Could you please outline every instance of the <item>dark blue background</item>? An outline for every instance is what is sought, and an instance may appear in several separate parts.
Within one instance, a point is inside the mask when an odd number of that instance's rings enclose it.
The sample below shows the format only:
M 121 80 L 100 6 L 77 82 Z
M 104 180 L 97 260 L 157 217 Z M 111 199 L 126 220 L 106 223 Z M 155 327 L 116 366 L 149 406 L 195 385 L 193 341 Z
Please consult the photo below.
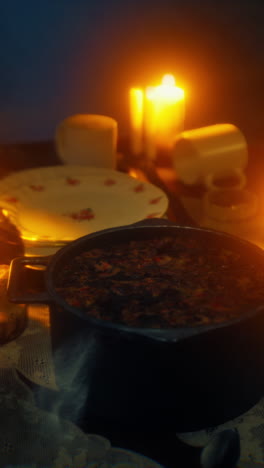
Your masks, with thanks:
M 172 71 L 186 90 L 187 113 L 186 128 L 226 121 L 233 122 L 241 127 L 249 139 L 261 137 L 263 132 L 263 80 L 264 0 L 210 0 L 132 0 L 85 0 L 10 0 L 0 3 L 0 142 L 15 142 L 51 139 L 57 122 L 68 115 L 78 112 L 109 114 L 118 119 L 121 134 L 127 134 L 127 95 L 129 87 L 135 84 L 143 85 L 160 78 L 163 73 Z

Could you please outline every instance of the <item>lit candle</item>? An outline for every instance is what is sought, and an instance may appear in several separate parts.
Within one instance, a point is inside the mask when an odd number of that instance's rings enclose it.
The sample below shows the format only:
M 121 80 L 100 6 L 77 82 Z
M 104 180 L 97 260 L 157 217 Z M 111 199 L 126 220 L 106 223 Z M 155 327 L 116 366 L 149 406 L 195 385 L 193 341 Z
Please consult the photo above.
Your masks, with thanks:
M 176 136 L 183 131 L 185 110 L 184 101 L 184 91 L 180 88 L 175 86 L 175 78 L 171 75 L 164 75 L 161 85 L 154 87 L 147 87 L 145 93 L 145 113 L 144 117 L 145 137 L 145 150 L 146 156 L 150 159 L 155 159 L 158 148 L 171 149 Z
M 129 105 L 130 113 L 130 143 L 131 153 L 134 155 L 138 155 L 143 152 L 143 101 L 144 99 L 143 90 L 136 88 L 131 88 L 130 91 L 130 107 Z
M 146 154 L 147 158 L 152 160 L 155 159 L 157 151 L 157 141 L 158 119 L 159 109 L 158 102 L 156 98 L 156 87 L 148 87 L 145 91 L 145 102 L 144 125 L 144 153 Z

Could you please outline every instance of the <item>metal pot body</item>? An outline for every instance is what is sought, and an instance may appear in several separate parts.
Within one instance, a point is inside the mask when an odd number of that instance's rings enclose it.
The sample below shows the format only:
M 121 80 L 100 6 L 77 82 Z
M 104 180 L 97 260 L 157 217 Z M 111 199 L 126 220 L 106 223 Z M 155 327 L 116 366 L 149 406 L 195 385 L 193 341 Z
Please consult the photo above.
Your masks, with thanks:
M 260 249 L 246 242 L 219 232 L 173 225 L 167 226 L 150 225 L 129 226 L 103 231 L 78 239 L 57 252 L 48 265 L 46 272 L 46 289 L 47 299 L 51 304 L 51 335 L 58 386 L 64 387 L 65 368 L 69 359 L 75 364 L 74 377 L 76 385 L 72 395 L 78 395 L 78 387 L 85 397 L 77 422 L 83 425 L 93 415 L 106 423 L 115 424 L 120 427 L 135 429 L 165 428 L 177 431 L 193 431 L 225 422 L 245 412 L 262 397 L 264 389 L 264 348 L 263 344 L 264 322 L 263 307 L 242 315 L 240 319 L 220 326 L 199 327 L 192 329 L 151 331 L 130 329 L 126 327 L 91 319 L 65 304 L 55 291 L 56 276 L 73 257 L 84 249 L 101 247 L 134 239 L 149 239 L 157 236 L 172 236 L 181 231 L 183 236 L 191 231 L 207 246 L 209 242 L 234 248 L 255 259 L 257 269 L 264 266 L 264 254 Z M 64 356 L 64 368 L 58 356 Z M 67 417 L 66 410 L 62 416 Z
M 67 311 L 53 305 L 51 309 L 51 332 L 59 387 L 64 388 L 64 371 L 56 357 L 58 350 L 65 356 L 70 352 L 76 356 L 76 363 L 79 367 L 76 383 L 77 389 L 81 378 L 87 391 L 87 398 L 80 418 L 84 423 L 93 415 L 108 424 L 113 422 L 116 426 L 138 429 L 163 428 L 180 432 L 197 430 L 225 422 L 243 413 L 255 404 L 264 394 L 263 314 L 225 329 L 219 329 L 174 343 L 166 342 L 145 342 L 141 339 L 111 332 L 94 330 Z M 81 365 L 77 364 L 80 350 L 86 349 L 86 344 L 89 351 L 82 354 L 84 358 Z M 65 328 L 69 330 L 68 341 Z

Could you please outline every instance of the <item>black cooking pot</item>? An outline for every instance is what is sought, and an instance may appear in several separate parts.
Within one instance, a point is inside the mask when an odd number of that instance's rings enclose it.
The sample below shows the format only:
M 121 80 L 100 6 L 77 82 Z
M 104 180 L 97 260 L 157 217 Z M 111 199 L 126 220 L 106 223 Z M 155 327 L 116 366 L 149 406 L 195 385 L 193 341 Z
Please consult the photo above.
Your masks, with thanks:
M 141 429 L 157 427 L 183 431 L 196 430 L 225 422 L 245 412 L 261 398 L 264 392 L 264 306 L 241 313 L 240 317 L 225 323 L 174 329 L 138 329 L 92 318 L 66 303 L 57 293 L 54 286 L 57 275 L 72 258 L 84 250 L 121 243 L 133 239 L 150 239 L 157 236 L 172 236 L 180 232 L 183 236 L 194 235 L 205 248 L 210 244 L 232 248 L 253 259 L 257 268 L 264 268 L 264 252 L 256 246 L 227 234 L 205 229 L 179 226 L 165 221 L 152 221 L 100 231 L 76 240 L 61 249 L 51 258 L 16 258 L 12 264 L 9 286 L 9 296 L 11 301 L 25 303 L 50 303 L 51 337 L 57 375 L 62 369 L 62 361 L 56 359 L 56 355 L 64 356 L 64 366 L 76 361 L 75 373 L 82 380 L 82 396 L 85 389 L 85 399 L 82 417 L 93 414 L 104 420 Z M 45 292 L 37 294 L 21 294 L 18 290 L 21 273 L 25 265 L 46 265 L 45 278 Z

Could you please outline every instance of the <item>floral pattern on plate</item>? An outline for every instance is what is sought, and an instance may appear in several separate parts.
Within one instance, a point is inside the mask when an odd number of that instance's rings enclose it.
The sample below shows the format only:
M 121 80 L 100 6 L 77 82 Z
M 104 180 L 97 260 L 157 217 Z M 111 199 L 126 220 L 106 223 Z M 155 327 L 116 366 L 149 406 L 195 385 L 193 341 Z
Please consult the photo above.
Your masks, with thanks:
M 74 220 L 79 221 L 79 222 L 82 221 L 94 219 L 95 216 L 93 212 L 90 208 L 84 208 L 86 209 L 82 209 L 76 212 L 70 213 L 65 213 L 64 216 L 67 216 Z
M 14 173 L 0 181 L 0 206 L 5 209 L 10 219 L 21 232 L 25 242 L 38 241 L 47 244 L 57 242 L 65 243 L 87 234 L 107 228 L 121 226 L 154 217 L 162 217 L 166 212 L 168 205 L 168 200 L 166 194 L 156 186 L 146 182 L 142 182 L 127 174 L 115 170 L 70 165 L 66 166 L 55 166 L 26 170 Z

